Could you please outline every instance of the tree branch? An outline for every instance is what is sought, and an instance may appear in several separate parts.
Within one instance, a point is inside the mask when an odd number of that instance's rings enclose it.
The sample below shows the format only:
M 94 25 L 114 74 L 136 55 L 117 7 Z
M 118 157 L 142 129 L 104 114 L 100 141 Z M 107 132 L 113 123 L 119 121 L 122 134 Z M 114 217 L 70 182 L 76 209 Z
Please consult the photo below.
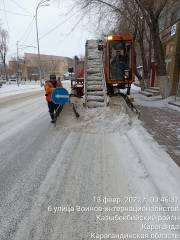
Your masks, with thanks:
M 166 5 L 168 1 L 169 0 L 163 0 L 155 13 L 155 17 L 156 19 L 160 17 L 159 16 L 163 10 Z

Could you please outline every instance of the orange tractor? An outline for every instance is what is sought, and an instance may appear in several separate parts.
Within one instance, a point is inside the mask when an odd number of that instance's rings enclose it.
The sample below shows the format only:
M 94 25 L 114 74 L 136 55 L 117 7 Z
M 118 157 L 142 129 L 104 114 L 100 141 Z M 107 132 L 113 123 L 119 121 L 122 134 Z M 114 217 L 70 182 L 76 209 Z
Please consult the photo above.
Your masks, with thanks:
M 127 95 L 130 95 L 130 91 L 132 82 L 133 82 L 135 77 L 134 74 L 134 58 L 133 43 L 133 39 L 131 35 L 112 35 L 105 38 L 104 41 L 99 41 L 98 48 L 99 50 L 103 51 L 103 61 L 104 71 L 106 83 L 108 94 L 112 94 L 113 95 L 115 93 L 116 89 L 123 89 L 127 88 Z

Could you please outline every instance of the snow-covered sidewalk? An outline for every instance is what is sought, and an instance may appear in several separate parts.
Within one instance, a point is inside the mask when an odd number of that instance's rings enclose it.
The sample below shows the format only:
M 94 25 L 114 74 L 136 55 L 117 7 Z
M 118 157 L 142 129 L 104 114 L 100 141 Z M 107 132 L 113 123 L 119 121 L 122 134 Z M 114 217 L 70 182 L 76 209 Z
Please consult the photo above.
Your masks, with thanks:
M 135 100 L 135 104 L 137 104 L 141 106 L 147 107 L 164 108 L 169 108 L 180 112 L 180 99 L 178 97 L 175 102 L 175 97 L 170 97 L 166 99 L 162 99 L 162 97 L 161 96 L 147 97 L 141 94 L 140 93 L 141 90 L 140 87 L 138 87 L 132 84 L 132 88 L 131 93 Z M 176 106 L 169 103 L 177 103 L 178 106 Z

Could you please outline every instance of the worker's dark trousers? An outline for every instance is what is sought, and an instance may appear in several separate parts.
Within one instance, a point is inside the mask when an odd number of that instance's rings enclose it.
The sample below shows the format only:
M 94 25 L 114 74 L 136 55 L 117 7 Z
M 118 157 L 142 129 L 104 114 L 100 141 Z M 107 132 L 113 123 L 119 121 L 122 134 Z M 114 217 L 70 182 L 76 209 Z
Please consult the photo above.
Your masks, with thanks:
M 59 105 L 55 104 L 51 101 L 52 102 L 48 102 L 48 106 L 51 119 L 54 120 L 54 114 Z

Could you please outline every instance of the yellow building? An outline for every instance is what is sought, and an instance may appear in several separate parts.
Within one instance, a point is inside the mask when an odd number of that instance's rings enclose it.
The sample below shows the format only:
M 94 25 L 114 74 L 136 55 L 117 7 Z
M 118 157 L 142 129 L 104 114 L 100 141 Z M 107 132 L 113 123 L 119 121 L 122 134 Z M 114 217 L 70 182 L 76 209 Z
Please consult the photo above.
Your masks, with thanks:
M 72 66 L 73 62 L 73 61 L 71 58 L 60 56 L 46 55 L 42 54 L 40 55 L 41 63 L 42 75 L 44 79 L 48 79 L 50 74 L 56 74 L 58 78 L 59 77 L 63 76 L 64 73 L 68 71 L 68 68 Z M 25 52 L 24 57 L 26 68 L 26 75 L 27 79 L 31 78 L 35 78 L 38 79 L 39 77 L 39 67 L 38 69 L 39 64 L 38 55 L 36 54 L 30 53 L 26 53 Z

